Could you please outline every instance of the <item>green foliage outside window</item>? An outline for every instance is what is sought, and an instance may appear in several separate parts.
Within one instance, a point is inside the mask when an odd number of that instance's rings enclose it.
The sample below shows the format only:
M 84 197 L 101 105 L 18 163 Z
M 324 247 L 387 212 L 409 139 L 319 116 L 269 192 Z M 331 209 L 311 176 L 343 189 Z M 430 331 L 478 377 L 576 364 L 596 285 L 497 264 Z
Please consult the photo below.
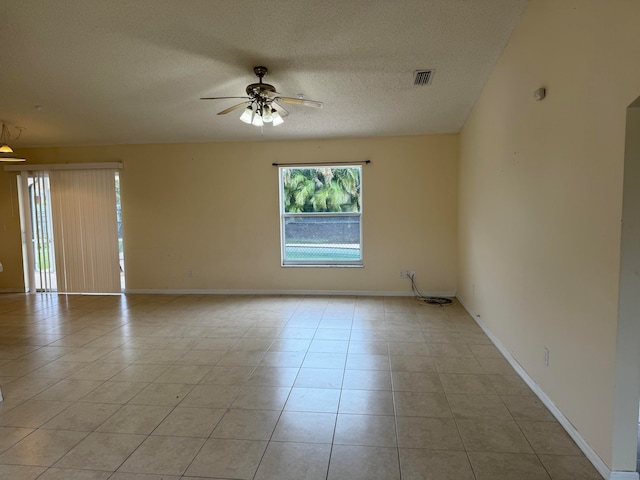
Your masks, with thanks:
M 319 167 L 306 169 L 296 168 L 282 169 L 283 189 L 283 199 L 285 213 L 331 212 L 356 213 L 360 212 L 360 167 L 338 168 Z

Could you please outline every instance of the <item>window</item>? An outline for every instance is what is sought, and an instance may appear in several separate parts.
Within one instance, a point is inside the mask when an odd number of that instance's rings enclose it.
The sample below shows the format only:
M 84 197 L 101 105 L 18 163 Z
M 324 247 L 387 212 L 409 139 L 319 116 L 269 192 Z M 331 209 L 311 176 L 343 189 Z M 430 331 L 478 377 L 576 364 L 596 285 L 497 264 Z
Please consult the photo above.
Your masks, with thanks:
M 361 192 L 361 166 L 349 166 L 337 168 L 319 166 L 299 168 L 280 167 L 281 232 L 282 266 L 297 265 L 327 266 L 334 265 L 362 265 L 361 226 L 362 197 Z

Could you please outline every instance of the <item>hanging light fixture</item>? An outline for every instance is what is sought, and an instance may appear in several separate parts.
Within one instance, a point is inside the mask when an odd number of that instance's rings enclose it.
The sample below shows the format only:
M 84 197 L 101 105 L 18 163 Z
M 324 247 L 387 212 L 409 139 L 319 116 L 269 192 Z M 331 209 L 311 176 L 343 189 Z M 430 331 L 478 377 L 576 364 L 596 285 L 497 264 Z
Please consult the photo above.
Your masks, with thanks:
M 9 142 L 12 138 L 12 137 L 6 124 L 2 123 L 2 127 L 0 135 L 0 161 L 11 162 L 18 162 L 25 161 L 26 159 L 18 157 L 10 146 Z M 19 138 L 20 134 L 19 134 L 15 139 Z M 19 131 L 21 133 L 20 128 Z
M 252 123 L 253 111 L 250 105 L 244 111 L 240 118 L 241 121 L 245 123 L 250 124 Z
M 260 96 L 256 96 L 245 109 L 239 119 L 243 122 L 252 125 L 261 127 L 270 122 L 273 126 L 281 125 L 284 121 L 281 116 L 273 107 L 273 105 L 270 99 Z

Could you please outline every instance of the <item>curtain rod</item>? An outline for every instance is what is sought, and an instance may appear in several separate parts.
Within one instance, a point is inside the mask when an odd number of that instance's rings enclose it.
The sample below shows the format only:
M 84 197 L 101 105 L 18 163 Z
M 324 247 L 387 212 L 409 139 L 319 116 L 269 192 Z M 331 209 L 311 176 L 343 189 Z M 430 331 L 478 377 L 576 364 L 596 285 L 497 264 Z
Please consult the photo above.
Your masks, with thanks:
M 372 160 L 362 160 L 364 161 L 341 162 L 312 162 L 306 163 L 308 162 L 296 163 L 272 163 L 272 166 L 313 166 L 336 165 L 343 165 L 366 164 L 370 164 Z

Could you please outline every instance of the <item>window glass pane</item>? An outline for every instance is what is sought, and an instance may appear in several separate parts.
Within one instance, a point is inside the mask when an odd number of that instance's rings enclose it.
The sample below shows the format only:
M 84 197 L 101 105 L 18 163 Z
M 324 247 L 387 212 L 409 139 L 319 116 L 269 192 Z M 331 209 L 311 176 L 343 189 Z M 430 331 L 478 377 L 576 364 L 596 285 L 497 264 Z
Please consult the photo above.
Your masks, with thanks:
M 340 264 L 362 264 L 361 243 L 361 166 L 336 168 L 325 166 L 301 168 L 281 168 L 281 197 L 283 257 L 283 264 L 331 265 Z
M 281 170 L 282 175 L 283 201 L 284 212 L 289 213 L 312 212 L 360 212 L 360 167 L 333 168 L 325 167 L 317 167 L 313 168 L 285 168 Z
M 361 260 L 360 237 L 360 215 L 330 215 L 326 216 L 302 215 L 285 216 L 284 223 L 284 233 L 285 239 L 284 258 L 285 262 L 297 262 L 319 261 L 316 263 L 356 262 Z

